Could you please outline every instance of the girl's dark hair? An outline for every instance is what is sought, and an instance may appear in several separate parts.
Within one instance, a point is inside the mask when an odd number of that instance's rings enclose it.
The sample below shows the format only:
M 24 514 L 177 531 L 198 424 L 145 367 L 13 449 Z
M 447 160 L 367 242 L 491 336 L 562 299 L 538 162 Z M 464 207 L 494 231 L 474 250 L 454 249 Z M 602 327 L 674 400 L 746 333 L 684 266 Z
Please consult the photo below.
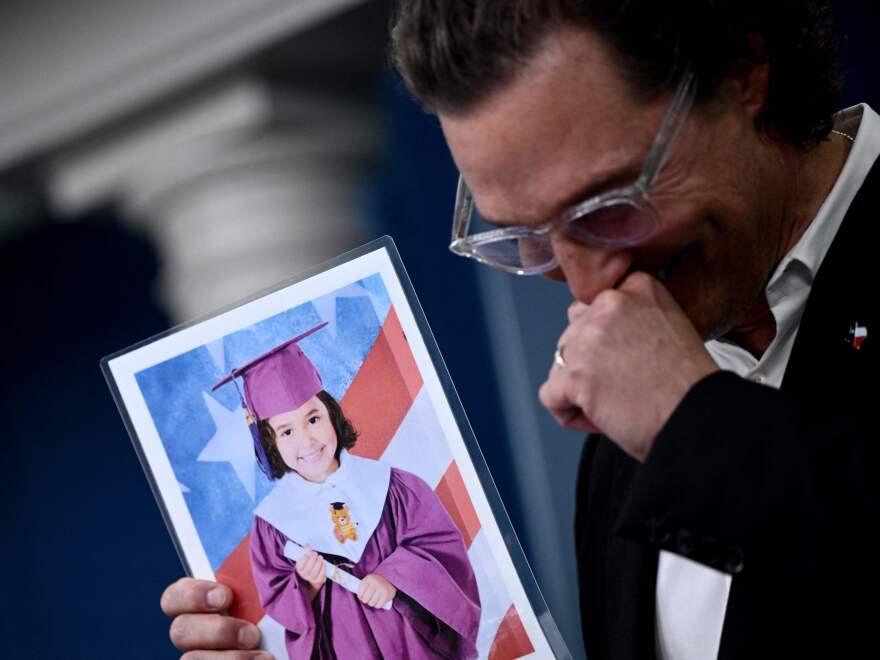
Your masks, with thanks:
M 793 144 L 811 146 L 828 135 L 840 85 L 834 68 L 835 44 L 826 2 L 813 0 L 519 0 L 399 0 L 392 30 L 392 58 L 411 92 L 429 111 L 451 115 L 465 113 L 510 82 L 547 35 L 566 24 L 591 28 L 610 45 L 637 96 L 646 100 L 672 91 L 686 68 L 696 75 L 698 102 L 715 97 L 722 80 L 735 68 L 752 62 L 770 62 L 769 94 L 761 121 L 774 135 Z
M 337 461 L 342 450 L 354 447 L 358 434 L 352 423 L 345 415 L 340 405 L 332 395 L 323 390 L 316 395 L 322 401 L 326 407 L 337 438 L 337 447 L 334 455 Z M 257 422 L 260 435 L 260 440 L 269 462 L 270 470 L 269 478 L 275 480 L 292 471 L 283 460 L 277 447 L 274 431 L 266 419 L 262 419 Z

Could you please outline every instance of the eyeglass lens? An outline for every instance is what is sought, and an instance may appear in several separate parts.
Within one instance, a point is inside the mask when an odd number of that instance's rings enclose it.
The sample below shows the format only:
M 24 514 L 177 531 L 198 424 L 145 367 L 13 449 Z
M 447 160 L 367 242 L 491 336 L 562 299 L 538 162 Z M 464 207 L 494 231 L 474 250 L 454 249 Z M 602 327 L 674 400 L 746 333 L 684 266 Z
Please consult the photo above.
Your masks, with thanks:
M 473 252 L 490 263 L 518 269 L 525 269 L 538 268 L 552 262 L 554 258 L 549 235 L 524 235 L 522 236 L 505 236 L 493 241 L 483 242 L 472 246 Z M 497 226 L 487 223 L 475 208 L 471 217 L 470 229 L 469 234 L 473 235 L 498 230 Z
M 610 246 L 636 243 L 651 234 L 656 227 L 657 219 L 653 210 L 647 206 L 638 206 L 631 201 L 621 200 L 598 208 L 581 216 L 577 216 L 562 224 L 559 230 L 572 239 L 590 242 L 602 246 Z
M 560 224 L 559 230 L 571 239 L 601 246 L 610 246 L 630 244 L 649 236 L 656 227 L 657 219 L 651 207 L 641 207 L 622 199 Z M 552 263 L 554 259 L 550 234 L 537 235 L 507 236 L 473 246 L 474 252 L 488 262 L 518 269 L 538 269 Z M 498 228 L 485 222 L 475 209 L 472 217 L 470 231 L 471 235 Z
M 554 257 L 548 235 L 535 237 L 525 236 L 523 237 L 510 237 L 476 246 L 474 251 L 489 262 L 515 268 L 529 269 L 541 267 L 551 262 Z

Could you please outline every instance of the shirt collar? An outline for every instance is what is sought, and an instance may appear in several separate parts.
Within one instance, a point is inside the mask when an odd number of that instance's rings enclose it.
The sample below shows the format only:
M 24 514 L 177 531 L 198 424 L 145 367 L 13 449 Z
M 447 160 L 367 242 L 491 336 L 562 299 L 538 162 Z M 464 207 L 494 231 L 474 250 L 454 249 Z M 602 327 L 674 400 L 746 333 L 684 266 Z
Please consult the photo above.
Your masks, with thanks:
M 870 170 L 880 150 L 880 118 L 867 104 L 860 104 L 837 113 L 833 117 L 834 129 L 855 138 L 846 162 L 834 185 L 807 229 L 792 249 L 784 257 L 771 277 L 767 289 L 769 295 L 779 280 L 787 273 L 794 272 L 797 263 L 803 268 L 809 282 L 815 277 L 852 201 Z
M 706 347 L 718 365 L 746 377 L 777 386 L 781 384 L 803 311 L 808 299 L 813 280 L 821 265 L 853 200 L 880 153 L 880 116 L 864 103 L 834 114 L 834 128 L 855 138 L 846 161 L 834 185 L 807 229 L 792 249 L 786 254 L 772 274 L 765 289 L 768 303 L 777 325 L 777 336 L 759 360 L 740 346 L 718 339 L 707 342 Z

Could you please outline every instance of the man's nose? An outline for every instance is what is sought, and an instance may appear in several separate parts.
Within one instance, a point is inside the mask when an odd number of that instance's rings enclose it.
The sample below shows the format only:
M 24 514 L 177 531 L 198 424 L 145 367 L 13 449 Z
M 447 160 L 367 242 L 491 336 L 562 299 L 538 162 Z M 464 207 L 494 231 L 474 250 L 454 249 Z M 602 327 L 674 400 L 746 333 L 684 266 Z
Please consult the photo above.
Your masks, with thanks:
M 545 274 L 549 278 L 567 282 L 575 299 L 589 305 L 601 291 L 615 287 L 632 265 L 632 258 L 629 252 L 602 247 L 579 241 L 558 234 L 553 236 L 553 248 L 558 264 L 557 268 Z

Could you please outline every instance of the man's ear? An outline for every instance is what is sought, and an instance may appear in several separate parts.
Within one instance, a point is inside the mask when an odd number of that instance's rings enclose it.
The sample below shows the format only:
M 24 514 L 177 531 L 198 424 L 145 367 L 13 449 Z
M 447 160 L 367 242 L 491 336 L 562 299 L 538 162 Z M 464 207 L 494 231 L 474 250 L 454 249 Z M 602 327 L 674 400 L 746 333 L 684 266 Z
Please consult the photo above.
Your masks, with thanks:
M 757 34 L 753 34 L 748 37 L 750 54 L 740 62 L 732 66 L 728 72 L 728 78 L 735 83 L 738 99 L 744 111 L 755 121 L 759 121 L 766 106 L 769 93 L 770 64 L 764 36 Z

